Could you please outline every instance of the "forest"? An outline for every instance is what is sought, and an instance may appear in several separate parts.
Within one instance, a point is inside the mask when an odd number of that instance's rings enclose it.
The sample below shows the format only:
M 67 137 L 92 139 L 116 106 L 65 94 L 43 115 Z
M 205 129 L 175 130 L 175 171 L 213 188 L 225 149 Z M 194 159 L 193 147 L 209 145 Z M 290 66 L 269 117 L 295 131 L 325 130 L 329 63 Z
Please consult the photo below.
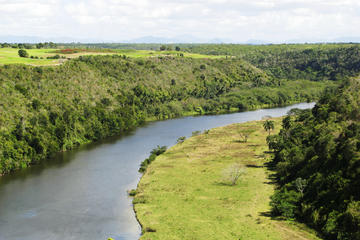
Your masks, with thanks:
M 121 55 L 111 56 L 83 56 L 56 67 L 37 67 L 13 64 L 0 67 L 0 91 L 2 96 L 0 103 L 0 173 L 4 174 L 37 163 L 59 151 L 65 151 L 82 144 L 98 140 L 106 137 L 123 133 L 149 120 L 164 119 L 182 116 L 188 114 L 212 114 L 275 106 L 316 99 L 325 87 L 336 85 L 330 82 L 294 81 L 283 81 L 279 82 L 262 71 L 240 59 L 198 59 L 175 57 L 162 57 L 143 59 L 134 59 Z
M 360 80 L 356 78 L 345 81 L 339 88 L 326 91 L 312 110 L 293 111 L 282 121 L 282 129 L 278 135 L 268 137 L 269 148 L 275 152 L 275 156 L 271 164 L 277 172 L 275 178 L 279 185 L 271 201 L 273 216 L 281 215 L 287 219 L 296 219 L 313 227 L 323 234 L 324 239 L 360 240 L 360 107 Z
M 126 132 L 150 120 L 164 119 L 197 114 L 216 114 L 254 109 L 262 107 L 272 107 L 304 101 L 315 101 L 324 89 L 336 86 L 342 80 L 359 73 L 359 46 L 351 45 L 332 45 L 320 46 L 316 45 L 284 46 L 255 46 L 231 45 L 218 45 L 213 49 L 229 48 L 231 57 L 214 59 L 210 58 L 186 58 L 179 56 L 158 56 L 143 58 L 131 58 L 125 55 L 85 56 L 70 60 L 58 66 L 39 67 L 14 64 L 0 66 L 0 91 L 1 95 L 0 106 L 0 174 L 4 174 L 39 162 L 57 152 L 71 149 L 79 145 Z M 208 45 L 180 45 L 181 50 L 210 54 L 206 50 Z M 317 62 L 310 67 L 302 66 L 306 71 L 298 69 L 301 62 L 311 59 Z M 246 54 L 237 56 L 237 49 L 244 49 Z M 279 62 L 280 74 L 272 69 Z M 261 55 L 265 60 L 259 61 Z

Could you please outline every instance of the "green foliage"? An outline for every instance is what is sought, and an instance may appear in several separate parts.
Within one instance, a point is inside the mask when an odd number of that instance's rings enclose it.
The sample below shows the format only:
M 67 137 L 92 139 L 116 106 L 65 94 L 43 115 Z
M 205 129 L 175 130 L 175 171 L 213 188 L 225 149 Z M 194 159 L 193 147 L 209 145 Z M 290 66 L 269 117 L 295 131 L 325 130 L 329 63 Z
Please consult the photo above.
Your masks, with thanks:
M 29 55 L 27 51 L 23 49 L 20 49 L 18 52 L 18 54 L 20 57 L 27 58 L 29 57 Z
M 145 159 L 141 164 L 139 170 L 141 173 L 145 172 L 149 164 L 156 159 L 156 157 L 166 152 L 167 148 L 166 146 L 157 146 L 157 148 L 154 148 L 151 152 L 149 158 Z
M 279 189 L 272 198 L 273 212 L 289 218 L 296 217 L 316 228 L 323 233 L 326 239 L 353 240 L 360 239 L 360 190 L 360 80 L 353 79 L 347 81 L 335 91 L 331 90 L 326 91 L 321 99 L 312 111 L 295 111 L 297 115 L 291 114 L 283 120 L 283 128 L 278 135 L 268 137 L 269 148 L 275 151 L 274 163 L 276 166 Z
M 177 140 L 178 145 L 180 142 L 180 144 L 184 142 L 186 139 L 185 135 L 184 137 L 183 135 L 181 138 L 180 136 Z
M 200 59 L 169 57 L 142 59 L 140 60 L 117 55 L 83 56 L 55 67 L 37 67 L 21 65 L 10 65 L 0 66 L 0 110 L 0 174 L 8 173 L 14 170 L 23 168 L 49 157 L 56 152 L 69 150 L 79 145 L 126 132 L 140 125 L 147 119 L 165 119 L 177 117 L 187 114 L 200 114 L 232 112 L 258 108 L 275 106 L 316 99 L 329 82 L 291 81 L 284 81 L 281 86 L 276 85 L 266 73 L 240 59 Z M 207 67 L 200 70 L 201 64 Z
M 192 136 L 197 136 L 201 134 L 201 131 L 193 131 L 192 134 Z
M 272 210 L 275 215 L 281 215 L 289 219 L 291 219 L 295 217 L 296 213 L 298 213 L 298 207 L 300 200 L 300 194 L 297 192 L 293 190 L 288 191 L 286 188 L 282 191 L 276 191 L 274 195 L 271 197 L 271 201 L 270 205 L 272 206 Z
M 267 132 L 268 130 L 269 136 L 272 129 L 273 131 L 274 129 L 274 121 L 270 120 L 266 120 L 263 125 L 264 128 Z
M 226 55 L 240 57 L 261 69 L 275 79 L 305 79 L 317 81 L 327 79 L 332 80 L 336 80 L 351 76 L 357 76 L 360 72 L 360 48 L 359 44 L 292 44 L 270 45 L 264 45 L 260 46 L 252 45 L 220 44 L 199 44 L 197 45 L 183 45 L 182 49 L 189 52 L 213 55 Z
M 137 192 L 136 189 L 130 189 L 132 190 L 128 191 L 128 195 L 132 197 L 134 197 L 135 196 Z

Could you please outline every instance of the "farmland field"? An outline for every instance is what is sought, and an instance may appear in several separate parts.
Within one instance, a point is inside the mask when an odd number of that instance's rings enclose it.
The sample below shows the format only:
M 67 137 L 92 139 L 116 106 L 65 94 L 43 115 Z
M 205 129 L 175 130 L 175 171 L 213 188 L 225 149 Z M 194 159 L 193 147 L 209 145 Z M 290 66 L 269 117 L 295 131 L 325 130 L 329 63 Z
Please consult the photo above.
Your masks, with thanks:
M 76 58 L 80 56 L 89 55 L 111 55 L 116 54 L 125 55 L 132 58 L 143 58 L 165 56 L 179 57 L 196 58 L 222 58 L 225 56 L 216 56 L 206 55 L 194 53 L 188 53 L 173 51 L 163 51 L 141 50 L 132 50 L 122 49 L 118 50 L 102 49 L 68 49 L 72 51 L 64 51 L 64 49 L 25 49 L 29 54 L 29 58 L 23 58 L 19 57 L 17 48 L 0 48 L 0 64 L 24 64 L 40 66 L 43 65 L 55 65 L 60 64 L 65 61 L 69 58 Z M 65 58 L 63 59 L 45 59 L 48 57 L 54 56 L 58 55 Z M 31 56 L 38 57 L 38 59 L 30 58 Z

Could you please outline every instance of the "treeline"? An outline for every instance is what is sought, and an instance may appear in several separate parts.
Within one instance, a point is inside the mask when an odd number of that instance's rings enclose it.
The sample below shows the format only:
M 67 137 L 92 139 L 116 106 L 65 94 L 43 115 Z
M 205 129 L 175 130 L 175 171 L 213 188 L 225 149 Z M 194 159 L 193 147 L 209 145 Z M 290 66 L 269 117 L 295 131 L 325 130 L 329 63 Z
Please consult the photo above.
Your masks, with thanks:
M 357 76 L 360 72 L 360 44 L 351 43 L 343 44 L 300 44 L 256 45 L 227 44 L 142 44 L 102 43 L 100 44 L 64 44 L 65 47 L 78 47 L 87 48 L 136 49 L 153 50 L 170 49 L 178 49 L 182 51 L 211 55 L 218 55 L 241 58 L 267 73 L 271 77 L 279 79 L 305 79 L 314 81 L 325 80 L 341 80 L 350 77 Z
M 279 186 L 272 198 L 271 202 L 273 214 L 282 215 L 289 219 L 296 218 L 319 230 L 324 235 L 325 239 L 354 240 L 360 240 L 360 79 L 353 79 L 348 81 L 335 91 L 327 91 L 313 109 L 302 111 L 296 115 L 290 115 L 283 119 L 283 127 L 279 134 L 268 137 L 269 147 L 275 151 L 275 157 L 273 161 Z
M 63 43 L 58 45 L 62 46 L 61 47 L 69 48 L 73 48 L 94 49 L 119 49 L 138 50 L 180 50 L 181 46 L 189 46 L 192 44 L 171 44 L 151 43 Z
M 0 153 L 0 175 L 30 165 L 50 156 L 55 152 L 68 150 L 75 146 L 127 131 L 141 124 L 147 119 L 163 119 L 181 116 L 185 114 L 202 114 L 244 110 L 268 106 L 274 106 L 316 99 L 324 88 L 331 83 L 323 82 L 297 81 L 279 81 L 270 77 L 261 70 L 239 59 L 220 59 L 216 60 L 166 57 L 157 57 L 145 59 L 131 59 L 125 56 L 114 55 L 110 56 L 84 56 L 55 67 L 37 67 L 21 65 L 6 65 L 0 67 Z
M 211 44 L 204 44 L 202 45 L 183 46 L 183 50 L 189 52 L 213 55 L 224 55 L 240 57 L 257 67 L 263 70 L 270 76 L 281 79 L 306 79 L 315 81 L 327 79 L 328 80 L 340 80 L 349 77 L 357 76 L 360 72 L 360 44 L 294 44 L 272 45 L 264 45 L 260 46 L 228 44 L 217 45 Z
M 38 43 L 34 44 L 28 43 L 0 43 L 0 48 L 10 48 L 27 49 L 44 49 L 42 48 L 48 49 L 57 48 L 58 45 L 52 42 L 46 42 L 42 43 Z

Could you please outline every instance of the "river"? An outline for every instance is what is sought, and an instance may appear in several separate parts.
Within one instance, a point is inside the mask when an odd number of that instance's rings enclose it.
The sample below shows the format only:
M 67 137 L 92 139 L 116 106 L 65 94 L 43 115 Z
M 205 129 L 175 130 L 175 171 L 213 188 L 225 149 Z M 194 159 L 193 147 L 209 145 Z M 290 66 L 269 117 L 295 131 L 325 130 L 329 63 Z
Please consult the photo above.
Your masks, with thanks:
M 135 217 L 131 203 L 132 199 L 127 196 L 127 190 L 135 188 L 141 176 L 138 172 L 140 162 L 148 157 L 150 151 L 158 145 L 173 146 L 179 136 L 190 136 L 193 131 L 203 130 L 235 123 L 261 119 L 267 115 L 274 117 L 284 116 L 291 108 L 299 108 L 303 109 L 313 107 L 315 103 L 303 103 L 285 107 L 221 115 L 187 117 L 163 121 L 151 122 L 137 129 L 125 136 L 107 139 L 101 142 L 86 145 L 72 151 L 61 153 L 39 165 L 8 175 L 0 177 L 0 240 L 105 240 L 110 237 L 116 240 L 132 240 L 140 238 L 141 229 Z

